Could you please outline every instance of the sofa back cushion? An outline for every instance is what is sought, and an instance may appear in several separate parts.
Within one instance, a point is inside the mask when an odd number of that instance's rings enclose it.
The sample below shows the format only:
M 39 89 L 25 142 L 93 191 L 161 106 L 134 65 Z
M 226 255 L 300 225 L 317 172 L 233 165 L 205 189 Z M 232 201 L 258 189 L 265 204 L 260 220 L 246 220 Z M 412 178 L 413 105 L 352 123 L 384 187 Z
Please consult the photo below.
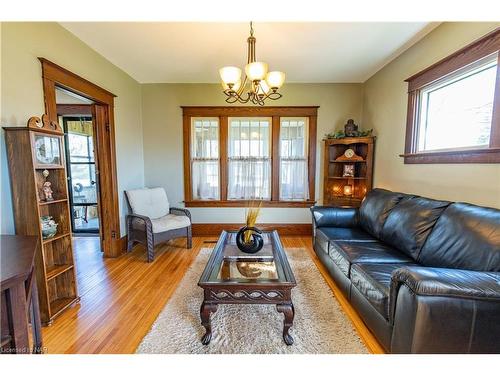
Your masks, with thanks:
M 449 268 L 456 268 L 480 271 L 487 271 L 500 272 L 500 210 L 492 208 L 482 207 L 464 203 L 453 203 L 445 209 L 437 221 L 419 255 L 418 262 L 426 266 Z
M 359 221 L 361 226 L 369 233 L 376 238 L 380 238 L 380 233 L 389 213 L 400 201 L 406 195 L 402 193 L 393 192 L 383 189 L 376 188 L 367 193 L 359 209 Z
M 416 260 L 428 236 L 439 217 L 445 209 L 452 202 L 435 200 L 421 197 L 408 197 L 402 199 L 390 212 L 384 224 L 380 235 L 380 239 L 390 245 L 398 249 L 415 260 Z
M 156 219 L 164 216 L 169 213 L 169 202 L 165 190 L 162 188 L 145 188 L 143 189 L 127 190 L 126 192 L 128 200 L 133 213 L 135 214 L 147 216 L 151 219 Z

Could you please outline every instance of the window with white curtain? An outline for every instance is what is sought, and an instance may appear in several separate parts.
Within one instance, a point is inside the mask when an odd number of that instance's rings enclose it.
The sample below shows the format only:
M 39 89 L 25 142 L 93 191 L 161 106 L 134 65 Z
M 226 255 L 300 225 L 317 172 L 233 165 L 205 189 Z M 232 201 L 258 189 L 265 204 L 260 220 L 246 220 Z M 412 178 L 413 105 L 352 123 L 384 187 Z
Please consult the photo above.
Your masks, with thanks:
M 285 201 L 303 201 L 309 199 L 308 159 L 308 121 L 307 117 L 298 118 L 286 117 L 282 117 L 280 120 L 280 191 L 279 199 Z
M 271 196 L 271 154 L 270 150 L 271 144 L 271 130 L 272 122 L 271 118 L 258 117 L 256 118 L 229 118 L 228 123 L 228 183 L 227 196 L 228 200 L 245 200 L 256 199 L 269 200 Z
M 192 146 L 191 149 L 192 193 L 193 199 L 200 200 L 216 200 L 220 199 L 219 179 L 219 122 L 218 118 L 192 118 L 191 123 Z

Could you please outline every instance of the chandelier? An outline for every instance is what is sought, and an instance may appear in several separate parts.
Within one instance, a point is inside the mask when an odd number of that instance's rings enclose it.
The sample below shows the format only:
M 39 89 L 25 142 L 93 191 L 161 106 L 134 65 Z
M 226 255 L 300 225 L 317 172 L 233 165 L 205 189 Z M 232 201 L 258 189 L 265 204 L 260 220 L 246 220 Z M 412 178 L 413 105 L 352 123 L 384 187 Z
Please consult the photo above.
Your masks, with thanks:
M 255 52 L 256 39 L 253 35 L 254 31 L 252 22 L 250 22 L 250 35 L 247 39 L 248 47 L 248 53 L 247 64 L 245 67 L 245 76 L 243 82 L 241 81 L 242 71 L 239 67 L 227 66 L 220 69 L 219 73 L 222 81 L 223 91 L 226 96 L 226 103 L 246 103 L 250 102 L 254 104 L 264 105 L 266 99 L 277 100 L 283 96 L 277 90 L 283 85 L 285 78 L 285 73 L 278 71 L 272 71 L 268 72 L 268 65 L 263 62 L 256 61 Z

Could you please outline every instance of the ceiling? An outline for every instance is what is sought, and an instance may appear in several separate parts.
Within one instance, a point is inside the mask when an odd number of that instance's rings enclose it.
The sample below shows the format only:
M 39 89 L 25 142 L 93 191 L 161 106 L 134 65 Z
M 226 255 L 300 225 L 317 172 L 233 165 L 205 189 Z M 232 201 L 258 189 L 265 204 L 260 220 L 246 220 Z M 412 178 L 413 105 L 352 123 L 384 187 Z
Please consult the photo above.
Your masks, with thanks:
M 246 62 L 247 47 L 246 40 L 249 34 L 249 23 L 220 23 L 200 22 L 196 23 L 166 22 L 65 22 L 60 24 L 115 65 L 119 67 L 140 83 L 212 83 L 219 82 L 218 69 L 223 66 L 231 65 L 243 68 Z M 267 62 L 271 70 L 280 70 L 286 72 L 286 82 L 328 83 L 333 82 L 364 82 L 386 64 L 437 26 L 437 23 L 411 22 L 350 23 L 345 22 L 319 23 L 282 22 L 278 23 L 254 23 L 257 60 Z

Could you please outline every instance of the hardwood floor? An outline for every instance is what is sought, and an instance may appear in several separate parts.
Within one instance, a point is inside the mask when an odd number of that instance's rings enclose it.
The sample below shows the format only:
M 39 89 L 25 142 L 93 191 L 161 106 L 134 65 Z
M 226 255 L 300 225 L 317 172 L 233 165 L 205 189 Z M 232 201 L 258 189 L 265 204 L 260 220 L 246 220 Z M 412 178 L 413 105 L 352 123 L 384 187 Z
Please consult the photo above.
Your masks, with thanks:
M 176 240 L 156 248 L 154 263 L 147 263 L 145 250 L 139 245 L 130 253 L 117 258 L 103 258 L 101 251 L 97 250 L 98 238 L 83 237 L 74 240 L 78 287 L 81 303 L 70 308 L 54 321 L 52 326 L 43 328 L 44 347 L 47 353 L 134 353 L 136 348 L 159 314 L 201 248 L 214 246 L 217 237 L 193 237 L 193 249 L 189 250 L 185 248 L 185 240 Z M 320 271 L 371 352 L 383 354 L 383 350 L 356 313 L 338 290 L 315 255 L 312 246 L 310 237 L 290 236 L 281 237 L 284 247 L 302 247 L 307 250 L 317 265 Z

